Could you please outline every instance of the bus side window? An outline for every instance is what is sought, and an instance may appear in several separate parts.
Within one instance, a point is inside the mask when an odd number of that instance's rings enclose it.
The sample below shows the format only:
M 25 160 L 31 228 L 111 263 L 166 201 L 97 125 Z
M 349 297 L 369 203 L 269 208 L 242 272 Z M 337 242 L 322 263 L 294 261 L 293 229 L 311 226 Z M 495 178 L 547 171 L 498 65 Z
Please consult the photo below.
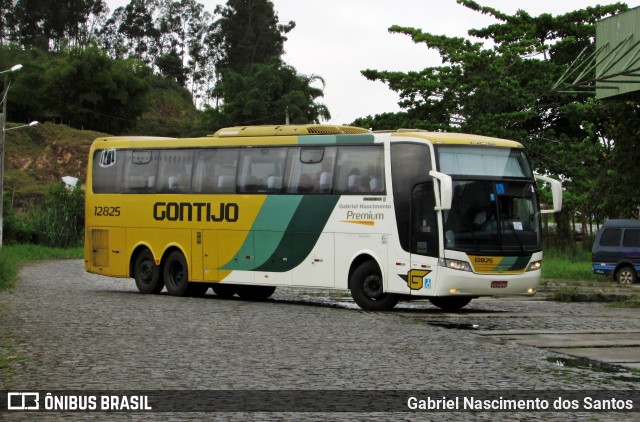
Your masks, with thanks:
M 317 146 L 311 147 L 295 147 L 289 148 L 287 163 L 288 174 L 285 178 L 286 182 L 286 192 L 294 194 L 303 194 L 330 193 L 331 189 L 331 183 L 336 152 L 336 147 L 331 146 L 327 147 Z
M 160 193 L 186 193 L 190 192 L 191 175 L 193 166 L 193 160 L 194 150 L 190 149 L 183 149 L 179 150 L 161 150 L 158 168 L 158 173 L 156 179 L 156 190 Z
M 122 180 L 122 172 L 124 157 L 121 152 L 114 149 L 108 150 L 97 150 L 94 152 L 92 169 L 92 185 L 93 193 L 116 193 L 120 192 L 120 187 Z
M 197 193 L 235 193 L 236 185 L 236 171 L 238 160 L 238 148 L 216 148 L 214 149 L 204 149 L 196 150 L 195 162 L 194 166 L 192 184 L 192 192 Z
M 149 186 L 149 182 L 156 176 L 156 172 L 158 165 L 158 152 L 147 150 L 128 150 L 119 155 L 118 159 L 123 158 L 125 162 L 124 167 L 124 173 L 122 191 L 124 193 L 147 193 L 152 192 L 154 188 Z M 122 158 L 120 155 L 125 155 Z
M 339 146 L 338 151 L 336 177 L 334 181 L 334 192 L 339 193 L 372 194 L 376 193 L 380 194 L 385 192 L 384 179 L 384 152 L 382 147 L 377 145 L 367 145 L 365 146 Z
M 284 164 L 286 160 L 287 148 L 280 147 L 270 148 L 245 148 L 241 149 L 238 177 L 238 192 L 243 193 L 278 193 L 282 191 L 283 183 Z

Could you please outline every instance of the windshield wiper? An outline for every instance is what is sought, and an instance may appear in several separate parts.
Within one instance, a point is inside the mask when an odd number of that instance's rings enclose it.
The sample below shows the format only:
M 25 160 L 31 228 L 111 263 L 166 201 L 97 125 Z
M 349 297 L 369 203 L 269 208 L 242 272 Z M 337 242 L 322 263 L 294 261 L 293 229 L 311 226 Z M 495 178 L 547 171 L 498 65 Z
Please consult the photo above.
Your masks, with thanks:
M 526 252 L 526 250 L 522 242 L 520 237 L 515 229 L 514 225 L 512 220 L 508 218 L 504 218 L 503 221 L 507 223 L 507 225 L 511 230 L 522 253 Z M 504 247 L 504 238 L 503 240 L 503 249 Z

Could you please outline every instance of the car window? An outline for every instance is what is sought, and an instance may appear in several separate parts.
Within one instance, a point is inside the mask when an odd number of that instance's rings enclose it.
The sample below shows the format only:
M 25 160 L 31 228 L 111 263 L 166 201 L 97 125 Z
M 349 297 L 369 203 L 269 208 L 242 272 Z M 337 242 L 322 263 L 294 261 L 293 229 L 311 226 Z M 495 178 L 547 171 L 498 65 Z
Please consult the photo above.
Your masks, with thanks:
M 640 229 L 627 229 L 624 234 L 623 241 L 623 246 L 626 247 L 640 247 Z
M 600 242 L 600 246 L 618 246 L 620 243 L 621 229 L 605 229 L 602 235 Z

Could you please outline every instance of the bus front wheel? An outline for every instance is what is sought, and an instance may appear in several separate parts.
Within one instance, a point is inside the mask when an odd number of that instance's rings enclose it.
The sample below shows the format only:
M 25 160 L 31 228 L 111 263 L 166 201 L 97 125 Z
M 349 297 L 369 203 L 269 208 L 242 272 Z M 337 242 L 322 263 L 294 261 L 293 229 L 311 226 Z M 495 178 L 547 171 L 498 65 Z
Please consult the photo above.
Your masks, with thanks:
M 164 288 L 164 281 L 159 268 L 155 263 L 154 257 L 148 249 L 143 249 L 137 256 L 133 268 L 135 283 L 140 293 L 147 294 L 157 294 Z
M 446 297 L 435 297 L 429 298 L 432 304 L 441 309 L 447 311 L 456 311 L 461 309 L 469 303 L 472 299 L 471 297 L 459 296 L 450 296 Z
M 378 311 L 390 310 L 399 302 L 399 296 L 394 294 L 384 292 L 382 273 L 375 261 L 368 261 L 359 265 L 354 271 L 351 276 L 349 285 L 352 297 L 358 306 L 365 310 Z
M 189 286 L 188 277 L 188 269 L 186 260 L 180 251 L 173 251 L 168 257 L 164 265 L 164 279 L 166 288 L 169 294 L 175 296 L 182 296 L 186 294 Z

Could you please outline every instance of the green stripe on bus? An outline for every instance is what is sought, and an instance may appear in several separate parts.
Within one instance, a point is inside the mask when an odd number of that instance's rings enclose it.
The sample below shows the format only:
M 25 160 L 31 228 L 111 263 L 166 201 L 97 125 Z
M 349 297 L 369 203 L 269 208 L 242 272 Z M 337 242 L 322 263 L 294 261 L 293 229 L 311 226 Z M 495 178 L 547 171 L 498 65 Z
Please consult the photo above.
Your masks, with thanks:
M 527 265 L 531 258 L 531 254 L 527 256 L 511 257 L 505 257 L 501 260 L 500 264 L 496 266 L 495 270 L 500 271 L 512 271 L 521 270 Z
M 227 270 L 252 270 L 266 261 L 281 242 L 283 236 L 292 218 L 302 199 L 302 196 L 296 195 L 268 196 L 262 206 L 253 224 L 249 235 L 235 256 L 243 257 L 250 256 L 255 257 L 251 260 L 245 259 L 231 260 L 219 268 Z M 260 245 L 259 250 L 255 250 L 254 244 Z
M 336 142 L 339 144 L 362 144 L 373 143 L 375 139 L 372 134 L 358 134 L 354 135 L 336 135 Z
M 319 238 L 340 197 L 336 195 L 306 195 L 303 199 L 297 209 L 280 243 L 269 259 L 260 266 L 256 266 L 256 270 L 279 272 L 288 271 L 296 267 L 309 255 Z

